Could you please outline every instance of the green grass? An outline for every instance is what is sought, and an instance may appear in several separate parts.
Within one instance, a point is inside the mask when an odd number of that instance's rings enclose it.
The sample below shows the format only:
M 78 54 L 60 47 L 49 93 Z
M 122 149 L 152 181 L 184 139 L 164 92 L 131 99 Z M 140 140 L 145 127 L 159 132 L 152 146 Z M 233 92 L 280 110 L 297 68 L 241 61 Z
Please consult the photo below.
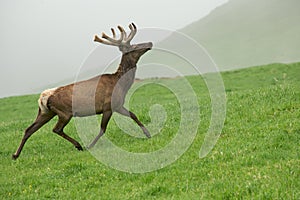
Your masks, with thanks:
M 56 120 L 52 120 L 31 137 L 25 146 L 19 159 L 14 162 L 11 158 L 23 135 L 24 129 L 32 123 L 36 116 L 38 95 L 33 95 L 0 99 L 0 159 L 0 199 L 300 199 L 300 63 L 286 65 L 275 64 L 222 73 L 227 95 L 227 114 L 225 124 L 221 136 L 213 150 L 204 159 L 199 159 L 199 151 L 208 127 L 211 113 L 209 96 L 203 80 L 193 76 L 187 78 L 196 91 L 201 112 L 201 122 L 195 140 L 188 150 L 174 163 L 162 169 L 142 174 L 125 173 L 111 168 L 98 161 L 87 151 L 79 152 L 69 143 L 51 132 Z M 167 144 L 174 136 L 179 127 L 180 115 L 179 105 L 174 96 L 166 88 L 153 84 L 140 87 L 130 100 L 131 108 L 145 125 L 151 121 L 148 113 L 150 105 L 157 104 L 164 106 L 167 115 L 167 119 L 161 133 L 156 135 L 150 140 L 140 139 L 126 135 L 117 127 L 114 121 L 110 122 L 105 136 L 124 149 L 135 152 L 147 152 L 159 149 Z M 69 135 L 80 141 L 74 125 L 74 120 L 64 129 Z M 158 80 L 176 84 L 178 79 Z

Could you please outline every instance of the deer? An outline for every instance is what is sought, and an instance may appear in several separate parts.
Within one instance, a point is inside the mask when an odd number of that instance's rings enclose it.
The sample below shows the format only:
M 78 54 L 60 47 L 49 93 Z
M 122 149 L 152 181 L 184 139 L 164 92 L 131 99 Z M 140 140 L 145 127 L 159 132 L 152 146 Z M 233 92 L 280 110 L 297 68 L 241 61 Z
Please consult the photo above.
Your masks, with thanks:
M 100 129 L 99 133 L 86 149 L 92 148 L 106 131 L 107 125 L 113 113 L 116 112 L 134 120 L 141 129 L 148 139 L 152 137 L 146 128 L 139 120 L 135 114 L 124 107 L 125 96 L 134 82 L 137 67 L 137 63 L 142 55 L 152 49 L 153 44 L 150 42 L 135 44 L 130 44 L 137 32 L 137 28 L 135 23 L 129 24 L 130 33 L 128 35 L 122 26 L 117 26 L 121 36 L 117 39 L 115 30 L 111 27 L 112 38 L 103 32 L 101 38 L 96 35 L 94 37 L 94 41 L 105 45 L 115 46 L 118 47 L 122 54 L 121 61 L 115 73 L 107 74 L 102 74 L 90 79 L 73 83 L 68 85 L 46 90 L 41 93 L 38 102 L 38 113 L 36 119 L 26 130 L 19 146 L 16 152 L 12 155 L 12 159 L 16 160 L 19 156 L 26 142 L 30 137 L 34 133 L 53 118 L 58 115 L 58 120 L 52 131 L 74 145 L 80 151 L 84 151 L 79 142 L 69 136 L 64 132 L 64 128 L 70 121 L 72 117 L 82 117 L 102 114 Z M 73 102 L 76 101 L 76 106 Z M 76 95 L 74 94 L 76 90 Z

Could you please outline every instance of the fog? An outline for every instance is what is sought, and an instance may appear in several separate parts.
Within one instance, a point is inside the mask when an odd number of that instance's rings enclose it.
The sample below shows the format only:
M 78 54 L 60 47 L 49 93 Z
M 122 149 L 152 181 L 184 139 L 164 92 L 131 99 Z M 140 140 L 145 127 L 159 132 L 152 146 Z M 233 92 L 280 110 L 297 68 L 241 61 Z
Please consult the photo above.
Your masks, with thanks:
M 1 84 L 0 97 L 25 94 L 35 93 L 39 92 L 46 87 L 62 82 L 72 81 L 84 61 L 88 56 L 99 44 L 93 42 L 93 34 L 100 34 L 104 31 L 109 33 L 110 28 L 119 25 L 126 26 L 133 21 L 140 29 L 152 27 L 173 30 L 179 29 L 205 16 L 212 10 L 218 6 L 227 2 L 227 0 L 200 0 L 180 1 L 164 0 L 140 1 L 136 0 L 118 1 L 88 0 L 90 1 L 70 0 L 29 0 L 25 1 L 17 0 L 2 0 L 0 3 L 0 22 L 1 26 L 0 37 L 0 67 L 1 71 L 0 78 Z

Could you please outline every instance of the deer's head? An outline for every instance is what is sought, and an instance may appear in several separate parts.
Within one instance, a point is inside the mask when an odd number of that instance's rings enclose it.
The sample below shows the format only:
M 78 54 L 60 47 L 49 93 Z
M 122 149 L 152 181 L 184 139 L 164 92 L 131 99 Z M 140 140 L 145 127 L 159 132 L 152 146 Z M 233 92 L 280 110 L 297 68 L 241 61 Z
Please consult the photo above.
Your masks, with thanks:
M 152 48 L 153 44 L 151 42 L 136 44 L 131 45 L 130 43 L 133 38 L 136 34 L 137 33 L 137 29 L 134 23 L 131 23 L 129 26 L 130 32 L 128 36 L 127 34 L 123 27 L 119 26 L 118 27 L 118 28 L 120 32 L 120 37 L 118 40 L 116 37 L 116 33 L 115 31 L 112 27 L 111 30 L 113 37 L 110 37 L 104 33 L 102 33 L 102 37 L 100 39 L 96 34 L 94 40 L 95 41 L 104 44 L 108 45 L 117 46 L 124 56 L 131 56 L 129 57 L 135 61 L 135 64 L 143 54 Z

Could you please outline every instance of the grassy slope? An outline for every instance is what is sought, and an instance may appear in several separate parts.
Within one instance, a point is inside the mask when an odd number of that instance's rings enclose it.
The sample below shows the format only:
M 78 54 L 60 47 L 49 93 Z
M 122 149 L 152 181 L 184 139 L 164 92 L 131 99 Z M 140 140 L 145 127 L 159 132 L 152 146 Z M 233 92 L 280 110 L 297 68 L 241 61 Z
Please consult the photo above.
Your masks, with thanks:
M 195 141 L 185 154 L 173 164 L 163 169 L 153 172 L 142 174 L 129 174 L 112 169 L 99 162 L 86 151 L 80 153 L 67 142 L 51 132 L 56 120 L 50 122 L 30 138 L 18 161 L 11 161 L 11 155 L 19 144 L 23 131 L 35 118 L 37 106 L 36 102 L 38 95 L 15 97 L 0 99 L 0 159 L 0 199 L 69 199 L 73 198 L 84 199 L 133 199 L 158 198 L 189 199 L 242 198 L 279 199 L 300 199 L 300 193 L 300 158 L 299 154 L 300 128 L 300 63 L 288 65 L 274 64 L 266 66 L 222 73 L 227 93 L 227 116 L 224 129 L 221 136 L 212 152 L 205 159 L 199 159 L 198 153 L 208 126 L 210 117 L 209 100 L 203 81 L 196 77 L 188 77 L 198 95 L 201 113 L 201 123 Z M 159 103 L 165 107 L 168 115 L 167 126 L 163 129 L 161 134 L 157 135 L 150 140 L 141 140 L 127 136 L 120 131 L 112 121 L 109 125 L 106 136 L 123 148 L 137 152 L 144 150 L 155 150 L 168 143 L 177 129 L 180 118 L 179 111 L 174 96 L 156 85 L 147 85 L 135 93 L 132 100 L 132 109 L 144 123 L 150 121 L 146 109 L 154 103 Z M 72 136 L 79 140 L 73 122 L 64 130 Z M 162 81 L 173 81 L 176 85 L 176 79 Z

